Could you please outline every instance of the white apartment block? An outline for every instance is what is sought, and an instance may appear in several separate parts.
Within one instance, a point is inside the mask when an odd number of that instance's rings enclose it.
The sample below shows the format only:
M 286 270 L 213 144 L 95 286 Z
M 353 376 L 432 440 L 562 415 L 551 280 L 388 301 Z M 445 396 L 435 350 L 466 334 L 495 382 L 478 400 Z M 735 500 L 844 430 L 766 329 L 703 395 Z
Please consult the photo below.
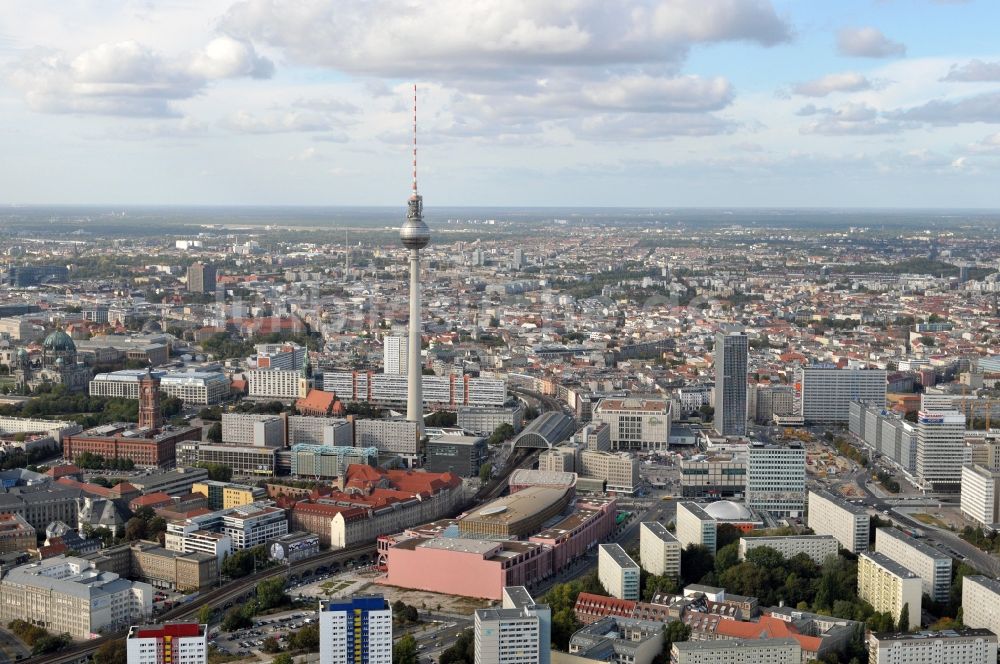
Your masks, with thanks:
M 640 589 L 640 568 L 628 555 L 620 544 L 599 544 L 598 566 L 599 580 L 609 594 L 619 599 L 638 600 Z
M 389 374 L 406 375 L 407 371 L 407 367 L 408 349 L 407 344 L 408 337 L 404 336 L 388 335 L 383 338 L 383 361 L 384 373 Z
M 576 472 L 583 477 L 602 479 L 606 481 L 606 491 L 610 492 L 630 495 L 634 494 L 639 485 L 639 460 L 634 456 L 626 452 L 608 452 L 581 450 L 578 455 Z
M 152 612 L 153 587 L 146 583 L 129 581 L 114 573 L 93 569 L 90 561 L 75 557 L 59 556 L 9 569 L 0 580 L 0 619 L 5 625 L 16 618 L 44 627 L 54 634 L 67 633 L 74 639 L 88 639 L 96 637 L 101 630 L 114 631 L 150 619 Z
M 285 442 L 285 421 L 282 416 L 269 414 L 235 413 L 223 413 L 221 422 L 222 428 L 222 442 L 226 444 L 263 447 L 283 447 Z
M 797 382 L 799 386 L 799 413 L 806 422 L 824 423 L 849 422 L 849 404 L 853 401 L 860 401 L 883 409 L 886 403 L 887 373 L 885 369 L 843 369 L 830 365 L 805 366 L 798 371 Z
M 680 502 L 677 507 L 676 520 L 676 536 L 682 547 L 686 548 L 691 545 L 705 546 L 713 556 L 716 552 L 717 534 L 716 521 L 700 505 L 690 502 Z
M 870 518 L 866 510 L 824 490 L 809 490 L 808 498 L 807 525 L 817 534 L 830 535 L 836 538 L 843 548 L 855 554 L 868 550 L 870 534 Z
M 349 600 L 334 600 L 320 605 L 319 617 L 320 643 L 319 664 L 392 664 L 393 627 L 391 606 L 381 595 L 357 596 Z
M 507 400 L 506 382 L 499 379 L 483 377 L 457 376 L 453 374 L 448 376 L 422 375 L 422 392 L 425 405 L 455 409 L 464 405 L 503 407 Z M 387 406 L 405 405 L 408 387 L 406 375 L 363 372 L 332 371 L 323 373 L 323 391 L 334 392 L 344 401 L 366 402 Z
M 838 541 L 832 535 L 794 535 L 789 536 L 741 537 L 739 543 L 739 560 L 745 559 L 748 551 L 762 547 L 766 547 L 776 550 L 787 559 L 803 553 L 820 566 L 830 556 L 836 556 L 839 549 Z
M 548 664 L 551 660 L 551 612 L 548 606 L 536 604 L 525 587 L 504 587 L 502 604 L 500 608 L 480 609 L 475 611 L 475 664 Z
M 1000 469 L 987 467 L 977 464 L 967 464 L 962 466 L 960 503 L 963 515 L 987 527 L 992 527 L 1000 521 Z
M 146 370 L 122 370 L 112 372 L 95 374 L 89 385 L 89 395 L 94 396 L 115 398 L 138 399 L 138 382 L 140 378 L 146 375 Z M 151 375 L 162 380 L 167 372 L 163 371 L 150 370 Z
M 681 545 L 676 536 L 669 531 L 660 523 L 655 522 L 641 522 L 640 527 L 640 564 L 648 573 L 660 576 L 679 576 L 681 568 Z
M 288 522 L 284 509 L 259 503 L 251 503 L 223 511 L 222 521 L 220 532 L 231 539 L 233 548 L 238 550 L 250 548 L 263 544 L 269 540 L 281 537 L 288 533 Z
M 610 437 L 613 449 L 620 450 L 666 450 L 669 444 L 670 428 L 670 401 L 660 399 L 604 398 L 593 409 L 593 422 L 606 423 L 610 428 Z
M 248 395 L 253 398 L 268 398 L 286 400 L 305 398 L 308 392 L 308 380 L 301 371 L 281 369 L 255 369 L 246 372 L 248 387 Z
M 952 577 L 952 558 L 927 544 L 906 534 L 895 528 L 879 528 L 876 532 L 875 550 L 914 573 L 921 579 L 922 594 L 927 594 L 935 601 L 946 602 L 949 596 Z
M 916 475 L 920 486 L 927 491 L 956 493 L 960 490 L 962 466 L 965 462 L 964 453 L 965 416 L 959 411 L 923 411 L 918 412 L 917 430 Z
M 0 435 L 23 433 L 46 433 L 57 442 L 61 442 L 64 436 L 68 436 L 77 433 L 82 430 L 81 426 L 72 422 L 14 417 L 0 417 Z
M 899 621 L 904 606 L 908 607 L 909 629 L 915 629 L 920 626 L 922 594 L 922 584 L 920 578 L 911 571 L 882 554 L 877 552 L 866 552 L 859 555 L 858 574 L 858 596 L 870 604 L 878 612 L 888 612 L 895 621 Z
M 165 548 L 169 550 L 190 553 L 196 552 L 211 555 L 217 558 L 220 568 L 226 557 L 232 554 L 233 548 L 232 539 L 224 534 L 207 530 L 203 530 L 201 524 L 182 521 L 168 523 L 165 535 Z
M 354 445 L 358 447 L 373 447 L 385 452 L 392 452 L 405 456 L 416 456 L 420 450 L 419 442 L 420 438 L 418 423 L 396 419 L 360 419 L 354 421 Z
M 166 548 L 173 550 L 190 550 L 183 543 L 188 539 L 204 540 L 205 553 L 217 553 L 218 544 L 212 545 L 213 540 L 217 542 L 228 540 L 232 550 L 246 549 L 287 534 L 287 520 L 284 509 L 275 506 L 268 501 L 258 501 L 203 514 L 167 523 Z M 210 535 L 217 535 L 220 537 L 207 537 Z
M 963 623 L 966 627 L 987 629 L 996 634 L 1000 634 L 1000 582 L 989 577 L 977 575 L 963 577 L 962 588 Z
M 293 446 L 297 444 L 320 445 L 338 447 L 353 446 L 354 432 L 351 423 L 345 419 L 296 415 L 288 415 L 287 420 L 287 431 L 288 445 Z
M 278 369 L 300 371 L 306 361 L 308 349 L 293 343 L 279 343 L 275 344 L 259 344 L 255 346 L 256 356 L 251 359 L 251 365 L 258 369 Z
M 997 635 L 985 629 L 960 629 L 937 632 L 926 631 L 914 633 L 873 633 L 868 637 L 869 664 L 997 664 Z
M 806 455 L 804 447 L 798 443 L 784 445 L 753 443 L 748 448 L 746 503 L 753 510 L 765 510 L 776 516 L 789 517 L 797 517 L 802 515 L 805 509 L 805 477 Z
M 916 468 L 917 432 L 916 426 L 904 419 L 901 414 L 886 410 L 883 406 L 875 407 L 860 402 L 852 401 L 849 406 L 849 431 L 858 440 L 874 451 L 890 459 L 902 469 L 912 474 Z
M 803 662 L 801 646 L 795 639 L 772 639 L 746 640 L 740 639 L 678 642 L 672 645 L 670 663 L 675 664 L 799 664 Z
M 230 392 L 228 380 L 223 373 L 211 372 L 177 372 L 169 373 L 162 378 L 160 384 L 160 391 L 166 395 L 178 398 L 188 404 L 203 405 L 216 404 L 228 397 Z
M 130 627 L 126 643 L 128 664 L 208 664 L 208 644 L 207 639 L 208 625 L 195 623 L 168 623 Z
M 229 394 L 229 383 L 224 374 L 216 372 L 177 372 L 151 371 L 152 375 L 160 378 L 160 393 L 178 398 L 189 404 L 198 405 L 207 405 L 222 402 Z M 138 380 L 147 373 L 143 370 L 123 370 L 113 372 L 96 374 L 89 384 L 89 395 L 94 396 L 134 399 L 138 399 Z

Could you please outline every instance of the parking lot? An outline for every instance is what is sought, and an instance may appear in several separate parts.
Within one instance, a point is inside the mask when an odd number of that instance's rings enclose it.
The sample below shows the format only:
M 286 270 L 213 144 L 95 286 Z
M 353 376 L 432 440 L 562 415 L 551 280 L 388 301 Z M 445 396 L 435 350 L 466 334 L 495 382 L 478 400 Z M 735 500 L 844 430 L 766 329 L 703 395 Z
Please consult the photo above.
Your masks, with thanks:
M 286 647 L 291 633 L 317 620 L 317 611 L 297 609 L 255 618 L 253 627 L 229 633 L 223 633 L 218 626 L 212 628 L 210 632 L 211 637 L 210 644 L 215 646 L 224 654 L 247 656 L 260 652 L 265 639 L 273 636 L 282 647 Z

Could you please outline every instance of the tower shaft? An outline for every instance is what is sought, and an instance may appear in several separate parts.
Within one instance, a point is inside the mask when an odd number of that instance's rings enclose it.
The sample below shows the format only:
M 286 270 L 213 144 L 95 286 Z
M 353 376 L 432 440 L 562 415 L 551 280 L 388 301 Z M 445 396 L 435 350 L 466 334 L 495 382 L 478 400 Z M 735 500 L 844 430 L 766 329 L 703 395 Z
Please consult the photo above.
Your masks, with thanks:
M 423 424 L 421 345 L 421 308 L 420 285 L 420 260 L 419 249 L 412 248 L 410 252 L 410 280 L 407 367 L 408 386 L 407 395 L 407 420 L 418 422 L 421 434 L 423 429 Z

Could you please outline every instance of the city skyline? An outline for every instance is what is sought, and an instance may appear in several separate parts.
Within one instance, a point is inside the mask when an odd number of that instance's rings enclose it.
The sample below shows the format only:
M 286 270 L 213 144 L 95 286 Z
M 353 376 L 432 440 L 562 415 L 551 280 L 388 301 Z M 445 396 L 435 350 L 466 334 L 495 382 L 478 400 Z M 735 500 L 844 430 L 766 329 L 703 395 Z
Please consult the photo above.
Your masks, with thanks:
M 818 5 L 779 0 L 634 2 L 616 12 L 592 1 L 557 7 L 529 4 L 466 3 L 456 13 L 443 1 L 409 8 L 392 3 L 348 4 L 314 3 L 232 2 L 228 0 L 198 4 L 121 2 L 108 7 L 24 3 L 0 22 L 0 105 L 8 119 L 5 203 L 392 205 L 403 189 L 409 88 L 415 80 L 421 88 L 426 160 L 423 178 L 437 205 L 754 206 L 997 207 L 992 176 L 1000 153 L 999 59 L 990 32 L 998 9 L 984 2 L 863 1 Z

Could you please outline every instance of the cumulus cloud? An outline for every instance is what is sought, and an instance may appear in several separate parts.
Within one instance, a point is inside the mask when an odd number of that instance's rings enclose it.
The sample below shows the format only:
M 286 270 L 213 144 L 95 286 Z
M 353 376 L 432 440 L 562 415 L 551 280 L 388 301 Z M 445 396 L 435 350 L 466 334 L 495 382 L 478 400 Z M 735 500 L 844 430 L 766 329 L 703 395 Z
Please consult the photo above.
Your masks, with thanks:
M 988 62 L 977 59 L 974 59 L 962 65 L 952 65 L 947 75 L 940 79 L 942 81 L 965 82 L 993 82 L 1000 81 L 1000 61 Z
M 800 128 L 800 132 L 804 134 L 815 134 L 831 136 L 856 135 L 870 135 L 896 133 L 902 130 L 903 126 L 899 122 L 887 120 L 882 117 L 878 110 L 864 103 L 849 103 L 836 108 L 810 108 L 808 113 L 804 113 L 800 110 L 799 115 L 815 115 L 820 117 Z
M 733 97 L 732 86 L 726 78 L 718 77 L 709 79 L 693 76 L 666 78 L 643 75 L 637 75 L 618 78 L 589 85 L 582 90 L 584 100 L 595 108 L 625 110 L 635 112 L 688 112 L 718 110 L 728 105 Z
M 987 136 L 980 141 L 969 146 L 970 151 L 977 153 L 983 153 L 1000 154 L 1000 132 L 998 132 Z
M 829 74 L 813 80 L 793 85 L 792 90 L 795 94 L 811 97 L 824 97 L 837 92 L 856 92 L 871 89 L 872 83 L 863 75 L 854 71 Z
M 937 99 L 909 109 L 896 111 L 889 116 L 901 120 L 943 126 L 980 122 L 985 123 L 1000 123 L 1000 92 L 991 92 L 955 100 Z
M 625 141 L 667 139 L 682 136 L 706 136 L 730 133 L 736 129 L 735 123 L 710 115 L 698 114 L 643 115 L 625 113 L 621 114 L 598 114 L 571 123 L 571 128 L 577 136 L 594 141 Z
M 866 27 L 852 28 L 842 28 L 837 35 L 837 45 L 840 55 L 855 57 L 882 58 L 905 55 L 906 46 L 900 42 L 894 41 L 885 36 L 881 31 L 873 27 Z
M 617 4 L 598 0 L 539 2 L 535 0 L 429 0 L 417 4 L 406 0 L 244 0 L 233 6 L 220 23 L 227 33 L 283 49 L 295 61 L 363 74 L 434 77 L 445 73 L 508 78 L 542 66 L 594 66 L 681 63 L 691 44 L 743 40 L 769 46 L 790 39 L 790 28 L 779 18 L 769 0 L 623 0 Z
M 167 57 L 135 41 L 100 44 L 73 57 L 61 52 L 32 51 L 26 54 L 8 70 L 8 78 L 12 85 L 21 90 L 30 108 L 39 112 L 99 114 L 131 116 L 180 116 L 172 102 L 189 98 L 199 93 L 213 80 L 246 76 L 265 77 L 273 72 L 273 64 L 256 54 L 250 43 L 224 37 L 212 41 L 200 52 L 179 57 Z
M 270 78 L 274 72 L 274 66 L 271 61 L 257 54 L 252 44 L 246 41 L 238 40 L 228 36 L 221 36 L 208 43 L 202 52 L 195 54 L 189 70 L 208 79 L 232 78 L 233 77 Z
M 293 111 L 263 114 L 257 114 L 242 110 L 225 117 L 220 123 L 222 127 L 235 132 L 257 134 L 293 132 L 322 132 L 332 129 L 336 126 L 326 117 L 316 114 Z

